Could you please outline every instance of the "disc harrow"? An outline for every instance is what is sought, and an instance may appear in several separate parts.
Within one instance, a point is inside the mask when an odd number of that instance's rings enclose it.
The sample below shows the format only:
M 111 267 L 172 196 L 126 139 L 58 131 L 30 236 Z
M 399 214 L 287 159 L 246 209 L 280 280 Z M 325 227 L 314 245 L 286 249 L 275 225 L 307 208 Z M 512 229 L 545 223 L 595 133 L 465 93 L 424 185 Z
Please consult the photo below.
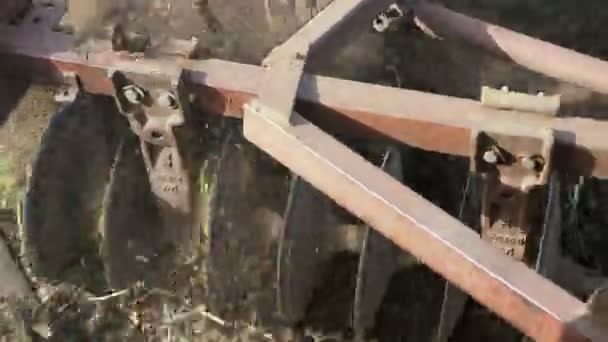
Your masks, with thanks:
M 0 71 L 4 77 L 62 86 L 56 100 L 66 105 L 54 115 L 37 154 L 18 218 L 23 230 L 22 253 L 33 275 L 65 281 L 64 271 L 92 250 L 82 243 L 96 240 L 99 225 L 109 287 L 122 288 L 141 281 L 204 304 L 212 314 L 228 322 L 246 322 L 280 341 L 318 340 L 330 335 L 339 340 L 368 341 L 378 336 L 378 317 L 386 313 L 386 291 L 399 272 L 409 267 L 427 267 L 438 275 L 429 276 L 425 286 L 442 289 L 438 305 L 406 303 L 433 328 L 421 334 L 438 341 L 450 341 L 474 301 L 496 314 L 523 335 L 539 341 L 605 341 L 608 327 L 598 319 L 604 315 L 602 279 L 563 253 L 560 198 L 567 176 L 608 178 L 608 123 L 599 119 L 559 117 L 559 98 L 486 89 L 486 101 L 477 101 L 315 75 L 311 71 L 361 30 L 385 32 L 403 24 L 436 40 L 458 38 L 534 71 L 602 93 L 608 93 L 607 62 L 457 13 L 429 1 L 334 0 L 283 43 L 273 48 L 259 66 L 205 58 L 200 40 L 181 39 L 155 30 L 171 24 L 172 7 L 145 7 L 152 19 L 137 21 L 145 30 L 110 22 L 92 40 L 66 29 L 64 23 L 82 9 L 56 1 L 10 1 L 0 5 Z M 469 168 L 459 215 L 451 215 L 406 185 L 407 159 L 413 148 L 468 159 Z M 199 292 L 175 271 L 184 259 L 201 252 L 203 261 L 195 269 L 205 282 Z M 319 307 L 332 307 L 334 326 L 318 327 L 314 321 Z M 113 10 L 92 1 L 95 18 Z M 268 13 L 261 19 L 277 31 L 277 24 Z M 564 273 L 581 280 L 576 286 L 564 281 Z M 203 16 L 220 31 L 216 14 Z M 70 225 L 70 232 L 61 239 L 52 238 Z M 196 9 L 210 9 L 207 1 L 196 2 Z M 297 1 L 298 17 L 301 22 L 303 1 Z M 579 296 L 594 292 L 587 304 Z M 265 1 L 266 12 L 273 2 Z

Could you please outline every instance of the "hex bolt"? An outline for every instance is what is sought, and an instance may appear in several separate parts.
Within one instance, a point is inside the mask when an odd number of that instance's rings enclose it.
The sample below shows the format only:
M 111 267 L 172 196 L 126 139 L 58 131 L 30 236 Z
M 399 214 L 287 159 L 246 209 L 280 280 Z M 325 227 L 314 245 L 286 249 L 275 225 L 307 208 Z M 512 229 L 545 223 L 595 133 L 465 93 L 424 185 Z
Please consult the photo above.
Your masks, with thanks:
M 404 17 L 404 13 L 400 6 L 394 3 L 389 6 L 387 10 L 376 16 L 372 22 L 372 26 L 376 32 L 382 33 L 386 31 L 390 26 L 392 22 L 402 17 Z
M 522 156 L 520 159 L 520 163 L 523 168 L 527 170 L 534 170 L 541 166 L 543 162 L 542 158 L 538 156 L 531 156 L 533 157 L 527 156 Z
M 496 164 L 498 161 L 498 156 L 495 150 L 489 150 L 485 152 L 484 151 L 483 157 L 482 157 L 485 162 L 491 164 Z
M 144 91 L 140 88 L 134 85 L 129 85 L 124 87 L 123 86 L 122 92 L 126 99 L 132 104 L 140 104 L 145 96 L 145 95 Z
M 381 33 L 387 30 L 389 25 L 389 21 L 387 17 L 384 13 L 383 13 L 377 16 L 374 20 L 373 19 L 372 25 L 375 31 Z
M 157 102 L 159 106 L 177 109 L 178 105 L 177 106 L 177 101 L 174 95 L 167 91 L 165 92 L 164 92 L 157 98 Z
M 528 170 L 534 170 L 536 166 L 536 162 L 531 158 L 527 156 L 525 156 L 521 158 L 520 162 L 523 167 Z

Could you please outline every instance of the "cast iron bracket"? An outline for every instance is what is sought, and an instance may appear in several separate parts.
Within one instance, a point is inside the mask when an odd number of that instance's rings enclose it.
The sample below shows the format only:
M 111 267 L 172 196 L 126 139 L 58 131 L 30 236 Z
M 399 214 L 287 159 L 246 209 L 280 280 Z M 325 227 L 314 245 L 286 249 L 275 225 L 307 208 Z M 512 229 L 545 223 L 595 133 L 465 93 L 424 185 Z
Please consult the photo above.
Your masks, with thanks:
M 170 207 L 184 213 L 191 213 L 191 193 L 192 187 L 184 160 L 184 155 L 180 150 L 174 130 L 178 127 L 183 126 L 185 121 L 184 112 L 189 112 L 189 103 L 181 75 L 178 80 L 152 80 L 140 78 L 136 80 L 120 72 L 114 72 L 111 76 L 115 91 L 115 98 L 120 112 L 128 119 L 131 129 L 140 139 L 142 156 L 148 172 L 152 192 Z
M 545 130 L 536 137 L 499 134 L 486 131 L 477 131 L 472 134 L 472 155 L 471 170 L 482 177 L 481 237 L 515 259 L 533 265 L 536 258 L 529 236 L 535 224 L 534 217 L 538 214 L 536 190 L 548 184 L 552 161 L 552 153 L 554 142 L 554 135 L 552 130 Z

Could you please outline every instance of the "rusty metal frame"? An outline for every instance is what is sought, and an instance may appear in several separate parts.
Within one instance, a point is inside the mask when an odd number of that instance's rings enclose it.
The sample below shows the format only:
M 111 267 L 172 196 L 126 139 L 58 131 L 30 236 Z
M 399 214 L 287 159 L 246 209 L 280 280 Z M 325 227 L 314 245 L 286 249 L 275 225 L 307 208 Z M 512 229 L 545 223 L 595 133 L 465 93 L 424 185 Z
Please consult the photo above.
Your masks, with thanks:
M 83 89 L 94 93 L 114 95 L 109 73 L 118 70 L 129 74 L 171 79 L 183 73 L 184 81 L 198 97 L 198 105 L 208 113 L 244 118 L 247 138 L 400 246 L 419 258 L 431 268 L 511 323 L 525 334 L 539 341 L 601 341 L 606 332 L 592 323 L 585 304 L 523 265 L 510 259 L 482 240 L 467 227 L 363 159 L 325 132 L 385 138 L 421 148 L 471 158 L 476 152 L 471 148 L 470 139 L 474 132 L 485 131 L 537 139 L 546 128 L 555 130 L 554 170 L 608 179 L 608 140 L 604 138 L 608 123 L 592 119 L 547 117 L 526 113 L 485 108 L 475 101 L 367 84 L 303 73 L 296 91 L 295 112 L 289 123 L 277 121 L 264 107 L 251 105 L 251 101 L 257 98 L 267 71 L 261 67 L 216 60 L 194 61 L 179 57 L 182 50 L 169 57 L 137 59 L 112 52 L 108 42 L 98 42 L 97 49 L 80 54 L 73 50 L 71 37 L 51 30 L 47 21 L 57 21 L 60 13 L 46 10 L 41 23 L 33 24 L 26 19 L 21 26 L 0 26 L 0 73 L 29 78 L 33 81 L 59 81 L 63 72 L 76 72 Z M 604 92 L 608 89 L 602 78 L 608 68 L 608 63 L 495 26 L 466 17 L 438 6 L 419 1 L 411 2 L 416 15 L 457 35 L 470 38 L 477 44 L 500 50 L 514 61 L 534 70 Z M 530 60 L 529 51 L 550 51 L 541 65 Z M 368 6 L 386 6 L 384 1 L 350 1 Z M 371 19 L 375 12 L 362 13 L 359 6 L 355 18 Z M 336 39 L 336 32 L 347 32 L 350 27 L 344 22 L 329 38 Z

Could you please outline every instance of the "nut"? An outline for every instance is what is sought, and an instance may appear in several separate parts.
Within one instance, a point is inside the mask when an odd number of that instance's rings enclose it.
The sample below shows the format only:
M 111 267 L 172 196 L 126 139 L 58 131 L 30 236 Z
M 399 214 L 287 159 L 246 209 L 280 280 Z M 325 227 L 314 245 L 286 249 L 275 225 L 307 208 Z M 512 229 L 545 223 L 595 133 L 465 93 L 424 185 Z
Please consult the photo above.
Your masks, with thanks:
M 174 109 L 178 109 L 178 104 L 177 100 L 173 94 L 167 91 L 168 92 L 164 92 L 157 98 L 157 102 L 159 106 L 166 107 Z
M 122 90 L 123 94 L 128 101 L 132 104 L 140 104 L 143 100 L 145 96 L 144 90 L 134 85 L 128 85 L 122 88 Z
M 484 151 L 483 157 L 482 157 L 485 162 L 491 164 L 496 164 L 498 161 L 498 157 L 497 153 L 493 150 L 489 150 L 485 152 Z
M 520 157 L 520 163 L 522 167 L 528 170 L 534 170 L 538 168 L 543 165 L 543 161 L 542 157 L 538 156 L 531 156 L 533 157 L 527 156 L 524 156 Z

